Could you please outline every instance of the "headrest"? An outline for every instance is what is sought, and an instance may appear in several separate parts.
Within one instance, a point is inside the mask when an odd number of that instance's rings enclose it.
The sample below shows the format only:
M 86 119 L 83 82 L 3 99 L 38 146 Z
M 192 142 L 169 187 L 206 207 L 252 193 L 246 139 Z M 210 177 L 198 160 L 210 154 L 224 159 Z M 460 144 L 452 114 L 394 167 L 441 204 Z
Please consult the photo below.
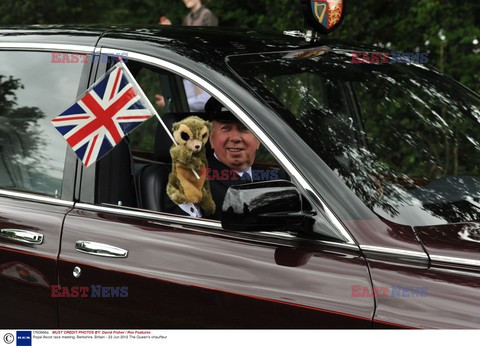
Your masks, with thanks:
M 167 163 L 171 163 L 171 157 L 169 151 L 173 143 L 170 137 L 166 132 L 163 126 L 159 123 L 157 127 L 155 139 L 154 156 L 156 161 Z M 203 119 L 207 119 L 208 118 L 206 113 L 198 112 L 185 112 L 183 113 L 167 113 L 162 116 L 161 117 L 165 124 L 167 128 L 171 131 L 174 123 L 179 121 L 187 117 L 192 116 L 197 116 Z M 207 145 L 207 149 L 211 146 Z

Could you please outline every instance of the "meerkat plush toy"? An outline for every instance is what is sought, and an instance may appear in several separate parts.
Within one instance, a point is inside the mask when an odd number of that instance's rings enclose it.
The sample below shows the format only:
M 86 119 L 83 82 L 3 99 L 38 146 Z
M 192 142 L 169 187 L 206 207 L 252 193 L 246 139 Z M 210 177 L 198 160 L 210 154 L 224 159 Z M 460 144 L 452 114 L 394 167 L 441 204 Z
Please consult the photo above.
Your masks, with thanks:
M 213 214 L 215 211 L 215 204 L 212 197 L 209 184 L 206 178 L 206 169 L 208 165 L 206 158 L 205 145 L 209 137 L 209 133 L 210 123 L 196 116 L 191 116 L 173 124 L 173 136 L 178 145 L 172 145 L 170 152 L 172 160 L 172 168 L 167 186 L 167 194 L 174 203 L 179 204 L 189 203 L 198 204 L 208 214 Z M 201 177 L 197 179 L 192 169 Z

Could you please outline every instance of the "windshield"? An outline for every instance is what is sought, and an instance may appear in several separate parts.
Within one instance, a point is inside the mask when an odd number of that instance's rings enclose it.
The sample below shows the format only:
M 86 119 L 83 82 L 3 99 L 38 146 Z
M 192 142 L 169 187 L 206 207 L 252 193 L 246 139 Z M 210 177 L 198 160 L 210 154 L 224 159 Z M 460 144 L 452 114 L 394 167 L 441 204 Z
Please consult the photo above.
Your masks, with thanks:
M 480 220 L 480 99 L 460 85 L 421 65 L 384 63 L 372 64 L 353 64 L 350 52 L 324 47 L 300 51 L 230 57 L 229 64 L 298 134 L 371 210 L 390 221 L 416 226 Z

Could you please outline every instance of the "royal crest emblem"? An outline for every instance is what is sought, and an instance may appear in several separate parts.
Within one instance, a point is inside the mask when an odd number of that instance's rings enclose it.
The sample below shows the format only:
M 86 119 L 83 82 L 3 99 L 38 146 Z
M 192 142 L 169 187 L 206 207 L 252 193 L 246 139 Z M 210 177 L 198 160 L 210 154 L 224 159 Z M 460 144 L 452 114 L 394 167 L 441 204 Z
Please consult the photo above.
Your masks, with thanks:
M 339 25 L 343 17 L 344 11 L 344 5 L 343 0 L 301 0 L 304 8 L 304 14 L 308 24 L 318 31 L 324 33 L 329 33 L 338 25 Z

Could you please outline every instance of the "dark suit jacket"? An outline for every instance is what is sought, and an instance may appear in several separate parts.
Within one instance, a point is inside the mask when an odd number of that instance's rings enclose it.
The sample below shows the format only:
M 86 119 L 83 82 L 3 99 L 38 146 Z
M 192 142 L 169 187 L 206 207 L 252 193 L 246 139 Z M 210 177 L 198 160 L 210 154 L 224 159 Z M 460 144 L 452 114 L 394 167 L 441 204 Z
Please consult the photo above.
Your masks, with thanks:
M 212 216 L 203 215 L 203 217 L 219 220 L 221 219 L 222 207 L 225 196 L 227 191 L 230 186 L 246 183 L 236 174 L 230 175 L 230 168 L 228 167 L 218 160 L 213 155 L 207 159 L 211 170 L 210 175 L 215 172 L 220 174 L 224 170 L 229 171 L 229 180 L 209 180 L 210 188 L 213 199 L 216 205 L 216 211 Z M 165 201 L 165 212 L 180 215 L 189 215 L 183 211 L 180 207 L 171 201 L 167 194 L 166 196 Z M 234 175 L 237 179 L 232 179 L 232 175 Z
M 225 165 L 213 156 L 209 160 L 209 164 L 212 171 L 217 171 L 217 173 L 222 173 L 223 169 L 229 172 L 228 180 L 209 180 L 210 188 L 212 195 L 214 201 L 216 205 L 216 210 L 214 215 L 210 217 L 217 220 L 221 220 L 223 202 L 228 188 L 235 185 L 239 185 L 247 182 L 242 180 L 238 174 L 230 172 L 230 168 Z

